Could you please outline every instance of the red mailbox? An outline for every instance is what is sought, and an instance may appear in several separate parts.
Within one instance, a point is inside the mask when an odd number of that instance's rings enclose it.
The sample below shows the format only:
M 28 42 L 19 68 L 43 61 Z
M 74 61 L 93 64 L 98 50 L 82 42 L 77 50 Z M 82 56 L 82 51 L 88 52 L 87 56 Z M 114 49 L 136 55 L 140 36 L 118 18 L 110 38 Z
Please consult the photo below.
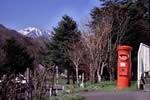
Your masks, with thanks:
M 120 88 L 124 88 L 130 86 L 131 78 L 131 53 L 132 47 L 128 46 L 118 46 L 118 64 L 117 79 L 117 87 Z

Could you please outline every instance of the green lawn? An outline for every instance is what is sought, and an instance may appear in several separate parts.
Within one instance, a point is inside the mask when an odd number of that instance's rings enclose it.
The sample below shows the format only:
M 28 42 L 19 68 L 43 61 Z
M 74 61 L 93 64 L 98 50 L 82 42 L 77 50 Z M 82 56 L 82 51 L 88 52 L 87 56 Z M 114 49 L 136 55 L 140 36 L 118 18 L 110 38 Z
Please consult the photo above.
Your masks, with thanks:
M 131 84 L 131 86 L 127 88 L 119 89 L 117 87 L 117 81 L 109 82 L 111 81 L 104 81 L 97 83 L 93 83 L 87 82 L 83 85 L 85 85 L 85 88 L 81 88 L 80 89 L 79 84 L 75 84 L 74 86 L 71 79 L 71 84 L 69 85 L 66 85 L 67 80 L 65 79 L 58 79 L 58 82 L 56 79 L 55 82 L 57 81 L 59 85 L 60 84 L 64 84 L 65 86 L 65 87 L 64 91 L 60 92 L 57 97 L 52 97 L 49 99 L 47 100 L 84 100 L 84 97 L 79 95 L 79 92 L 85 91 L 83 92 L 94 91 L 136 91 L 137 89 L 137 83 L 136 81 L 132 81 Z M 75 88 L 69 88 L 69 86 L 71 86 L 71 85 Z
M 137 83 L 138 82 L 134 81 L 131 82 L 131 86 L 127 88 L 119 89 L 117 87 L 117 81 L 109 82 L 111 81 L 103 81 L 98 83 L 94 83 L 86 82 L 85 84 L 85 88 L 80 88 L 78 84 L 75 84 L 74 87 L 76 88 L 70 89 L 71 91 L 71 92 L 86 91 L 133 91 L 137 90 Z M 69 89 L 67 86 L 65 89 L 65 90 Z
M 103 81 L 98 83 L 94 83 L 86 82 L 85 84 L 85 88 L 81 88 L 80 89 L 79 84 L 74 84 L 76 85 L 70 84 L 74 86 L 74 88 L 69 88 L 68 86 L 70 85 L 66 85 L 65 90 L 58 94 L 60 95 L 56 98 L 58 99 L 52 99 L 55 100 L 84 100 L 84 97 L 81 96 L 77 93 L 84 91 L 84 92 L 93 91 L 136 91 L 137 89 L 137 83 L 136 81 L 132 81 L 131 84 L 131 86 L 127 88 L 119 89 L 117 87 L 117 81 L 109 82 L 111 81 Z M 58 81 L 62 84 L 65 84 L 66 82 L 66 80 L 62 79 Z M 69 92 L 69 93 L 67 92 L 68 90 Z

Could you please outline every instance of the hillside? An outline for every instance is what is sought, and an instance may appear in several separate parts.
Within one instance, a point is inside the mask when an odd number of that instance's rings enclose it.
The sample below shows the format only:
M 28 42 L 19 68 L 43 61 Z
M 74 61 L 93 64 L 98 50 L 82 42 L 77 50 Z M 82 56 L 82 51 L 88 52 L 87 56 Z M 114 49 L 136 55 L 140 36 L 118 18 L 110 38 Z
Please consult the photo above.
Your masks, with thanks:
M 46 40 L 39 38 L 34 39 L 27 37 L 26 37 L 23 35 L 22 35 L 16 31 L 11 29 L 9 29 L 2 25 L 0 25 L 0 57 L 1 55 L 0 64 L 1 62 L 0 66 L 0 70 L 3 69 L 4 66 L 7 62 L 7 54 L 6 50 L 4 50 L 5 45 L 6 47 L 7 41 L 8 40 L 12 38 L 15 40 L 18 46 L 25 48 L 25 49 L 28 53 L 31 56 L 35 59 L 34 61 L 36 65 L 38 62 L 37 58 L 38 59 L 40 57 L 41 53 L 43 53 L 46 49 L 45 44 L 44 46 L 44 41 Z

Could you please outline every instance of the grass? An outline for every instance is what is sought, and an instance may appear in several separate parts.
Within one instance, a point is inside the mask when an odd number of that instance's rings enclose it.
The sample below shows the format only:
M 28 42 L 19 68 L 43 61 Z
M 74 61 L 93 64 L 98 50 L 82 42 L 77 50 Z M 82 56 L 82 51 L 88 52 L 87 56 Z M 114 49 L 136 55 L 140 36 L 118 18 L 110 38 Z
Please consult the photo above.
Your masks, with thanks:
M 67 79 L 61 78 L 57 79 L 55 79 L 55 83 L 59 82 L 57 83 L 59 84 L 66 84 L 67 83 Z M 73 82 L 71 78 L 70 80 L 70 84 L 73 84 Z
M 73 87 L 75 88 L 69 88 L 69 85 L 66 85 L 64 91 L 63 91 L 58 94 L 59 95 L 55 97 L 51 97 L 51 98 L 47 100 L 84 100 L 85 98 L 79 94 L 80 92 L 85 91 L 83 92 L 94 91 L 136 91 L 137 89 L 137 84 L 136 86 L 137 82 L 136 81 L 132 81 L 131 84 L 131 86 L 127 88 L 119 89 L 117 89 L 117 81 L 109 82 L 111 81 L 104 81 L 97 83 L 93 83 L 87 82 L 84 84 L 85 88 L 81 88 L 80 89 L 79 84 L 77 84 L 73 85 L 71 80 L 71 85 L 75 86 Z M 66 79 L 59 79 L 58 82 L 60 84 L 66 84 Z M 69 93 L 67 92 L 68 90 L 69 92 Z
M 80 94 L 74 93 L 67 94 L 64 92 L 62 92 L 57 95 L 59 96 L 55 96 L 49 97 L 51 96 L 46 96 L 36 97 L 32 99 L 34 100 L 84 100 L 84 97 L 79 95 Z
M 61 98 L 58 100 L 84 100 L 85 98 L 77 93 L 71 93 L 67 94 L 64 92 L 63 92 L 59 94 L 59 98 Z
M 137 85 L 137 81 L 131 81 L 131 86 L 126 88 L 121 89 L 123 90 L 130 91 L 137 91 L 138 90 Z
M 45 99 L 38 99 L 39 100 L 84 100 L 86 98 L 76 93 L 65 94 L 67 93 L 63 92 L 62 92 L 57 95 L 59 96 L 46 97 L 43 98 Z M 36 100 L 37 100 L 37 99 L 36 99 Z
M 111 81 L 103 81 L 98 83 L 94 83 L 86 82 L 85 84 L 85 88 L 80 88 L 78 84 L 75 84 L 74 86 L 75 88 L 70 89 L 72 91 L 70 92 L 74 93 L 82 91 L 136 91 L 137 89 L 137 82 L 136 81 L 132 81 L 131 84 L 131 86 L 126 88 L 120 89 L 117 88 L 117 81 L 109 82 Z M 70 88 L 66 87 L 65 86 L 65 90 L 69 89 Z

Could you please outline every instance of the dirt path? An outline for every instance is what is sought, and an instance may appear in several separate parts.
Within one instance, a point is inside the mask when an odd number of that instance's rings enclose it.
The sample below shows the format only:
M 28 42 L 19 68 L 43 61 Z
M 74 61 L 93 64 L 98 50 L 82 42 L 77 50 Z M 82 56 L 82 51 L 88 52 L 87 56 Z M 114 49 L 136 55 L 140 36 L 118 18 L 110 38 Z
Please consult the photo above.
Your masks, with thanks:
M 84 100 L 150 100 L 150 92 L 138 91 L 123 91 L 109 92 L 98 92 L 94 91 L 92 92 L 83 92 L 79 93 L 83 96 L 85 96 L 86 99 Z

